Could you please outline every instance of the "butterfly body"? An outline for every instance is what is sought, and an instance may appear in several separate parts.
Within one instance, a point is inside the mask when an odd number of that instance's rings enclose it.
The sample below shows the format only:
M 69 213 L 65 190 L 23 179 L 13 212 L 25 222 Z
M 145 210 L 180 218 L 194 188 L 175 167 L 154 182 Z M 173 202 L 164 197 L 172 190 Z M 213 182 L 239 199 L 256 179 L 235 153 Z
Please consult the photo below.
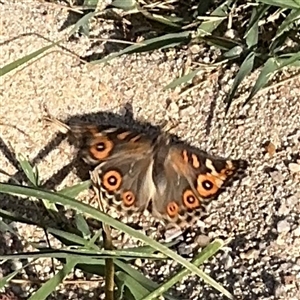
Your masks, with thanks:
M 168 223 L 176 224 L 182 227 L 190 226 L 205 213 L 207 204 L 217 197 L 219 193 L 235 179 L 243 175 L 248 163 L 243 160 L 232 160 L 214 157 L 202 151 L 182 143 L 174 143 L 169 136 L 162 134 L 151 137 L 147 135 L 120 128 L 102 128 L 92 125 L 70 125 L 69 129 L 80 150 L 80 154 L 85 162 L 96 167 L 93 172 L 92 181 L 108 204 L 123 212 L 128 213 L 142 211 L 151 207 L 151 211 L 154 216 Z

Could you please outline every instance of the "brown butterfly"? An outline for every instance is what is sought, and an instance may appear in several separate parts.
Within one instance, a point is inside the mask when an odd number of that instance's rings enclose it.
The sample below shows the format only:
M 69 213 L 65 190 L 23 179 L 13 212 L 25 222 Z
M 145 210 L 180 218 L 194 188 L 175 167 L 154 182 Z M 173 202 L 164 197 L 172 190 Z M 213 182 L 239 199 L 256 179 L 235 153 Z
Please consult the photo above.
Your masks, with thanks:
M 217 197 L 220 192 L 234 180 L 243 176 L 248 163 L 243 160 L 232 160 L 215 157 L 185 144 L 173 142 L 170 137 L 165 134 L 160 134 L 154 137 L 124 129 L 112 127 L 108 128 L 89 124 L 77 124 L 68 126 L 56 120 L 54 122 L 60 126 L 65 132 L 69 131 L 75 140 L 79 149 L 79 153 L 85 162 L 96 167 L 93 172 L 99 178 L 98 182 L 92 178 L 93 182 L 97 187 L 103 199 L 110 205 L 125 213 L 140 212 L 150 208 L 153 216 L 172 224 L 176 224 L 182 227 L 188 227 L 203 215 L 209 202 Z

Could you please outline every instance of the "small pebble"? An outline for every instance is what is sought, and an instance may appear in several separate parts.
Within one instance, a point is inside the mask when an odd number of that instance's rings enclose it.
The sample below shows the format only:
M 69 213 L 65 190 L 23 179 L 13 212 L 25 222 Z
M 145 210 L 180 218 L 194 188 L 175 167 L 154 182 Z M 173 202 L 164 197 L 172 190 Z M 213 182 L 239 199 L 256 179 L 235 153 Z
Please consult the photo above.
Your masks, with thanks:
M 277 225 L 277 232 L 280 233 L 286 233 L 291 230 L 289 222 L 286 221 L 286 220 L 282 220 L 278 222 Z
M 294 163 L 290 163 L 288 166 L 289 170 L 293 173 L 297 173 L 300 172 L 300 164 Z

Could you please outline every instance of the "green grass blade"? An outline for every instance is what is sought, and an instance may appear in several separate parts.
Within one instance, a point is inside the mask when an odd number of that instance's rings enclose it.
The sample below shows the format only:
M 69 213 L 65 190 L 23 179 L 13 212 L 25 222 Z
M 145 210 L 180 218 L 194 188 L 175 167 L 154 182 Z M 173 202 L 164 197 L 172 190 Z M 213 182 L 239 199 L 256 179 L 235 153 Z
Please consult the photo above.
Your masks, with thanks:
M 134 0 L 116 0 L 112 1 L 111 5 L 117 8 L 118 8 L 122 9 L 126 11 L 134 9 L 138 8 L 137 7 L 137 2 Z
M 32 167 L 32 166 L 26 158 L 21 154 L 19 154 L 18 156 L 17 154 L 17 159 L 21 167 L 27 178 L 32 184 L 32 185 L 37 187 L 41 185 L 40 184 L 38 173 L 38 169 L 36 167 Z
M 11 226 L 7 224 L 1 219 L 0 220 L 0 232 L 4 233 L 6 232 L 10 232 L 12 235 L 17 236 L 17 232 L 12 228 L 11 227 Z
M 230 39 L 211 35 L 209 36 L 200 37 L 199 39 L 205 42 L 209 45 L 214 46 L 222 50 L 227 51 L 237 46 L 242 46 L 242 44 L 238 41 L 237 41 Z
M 278 28 L 276 34 L 274 38 L 274 41 L 278 39 L 283 33 L 289 30 L 293 27 L 293 23 L 294 23 L 300 20 L 300 9 L 294 9 L 290 11 L 290 12 Z M 272 48 L 272 45 L 271 46 Z
M 25 195 L 29 197 L 33 197 L 45 199 L 50 201 L 54 203 L 59 203 L 63 205 L 67 206 L 86 214 L 115 228 L 122 231 L 127 234 L 149 245 L 177 262 L 192 272 L 196 274 L 206 282 L 211 282 L 212 278 L 211 278 L 201 270 L 176 253 L 165 246 L 148 237 L 141 233 L 107 215 L 85 204 L 63 195 L 59 195 L 53 192 L 47 191 L 42 190 L 42 189 L 18 186 L 8 184 L 4 183 L 0 183 L 0 192 L 5 193 L 14 194 Z M 218 287 L 219 292 L 223 290 Z
M 1 209 L 0 210 L 0 215 L 2 218 L 17 222 L 19 222 L 30 225 L 35 225 L 41 227 L 43 227 L 43 225 L 26 218 L 18 216 L 17 217 L 14 213 Z
M 10 281 L 12 279 L 21 271 L 25 269 L 27 267 L 33 262 L 31 260 L 31 262 L 25 265 L 11 273 L 4 277 L 0 279 L 0 289 L 4 288 Z
M 26 176 L 33 186 L 38 187 L 42 184 L 41 183 L 39 179 L 39 175 L 38 170 L 36 166 L 33 167 L 27 159 L 26 160 L 22 154 L 17 155 L 17 159 L 20 165 Z M 58 210 L 54 203 L 49 203 L 48 201 L 42 200 L 43 203 L 45 207 L 46 207 L 50 214 L 52 214 L 51 210 L 52 211 L 58 212 Z
M 300 0 L 258 0 L 258 2 L 261 2 L 272 6 L 276 6 L 284 8 L 299 9 L 300 9 Z
M 9 284 L 10 280 L 14 278 L 23 268 L 19 269 L 7 275 L 0 279 L 0 289 L 2 289 Z
M 86 221 L 81 213 L 77 213 L 75 216 L 75 220 L 77 229 L 82 233 L 82 235 L 85 239 L 89 239 L 91 236 L 91 232 L 88 225 Z
M 237 89 L 240 84 L 245 78 L 246 76 L 250 74 L 253 69 L 254 64 L 255 54 L 254 52 L 251 52 L 245 59 L 242 64 L 235 78 L 231 88 L 225 100 L 225 102 L 227 105 L 226 109 L 226 113 L 227 113 L 231 104 L 233 98 Z
M 89 20 L 96 15 L 96 12 L 90 12 L 79 19 L 70 31 L 69 34 L 69 36 L 73 35 L 75 33 L 81 30 L 87 37 L 89 34 Z
M 186 31 L 183 31 L 185 32 L 168 34 L 162 36 L 146 40 L 140 43 L 132 45 L 116 53 L 114 53 L 102 59 L 91 62 L 91 64 L 97 64 L 107 62 L 113 59 L 114 58 L 121 56 L 125 54 L 130 54 L 135 53 L 152 51 L 158 49 L 160 49 L 168 47 L 174 47 L 174 45 L 178 45 L 183 43 L 187 44 L 190 40 L 190 32 Z
M 48 50 L 62 42 L 64 40 L 60 40 L 56 42 L 55 42 L 29 54 L 22 57 L 23 58 L 18 59 L 13 62 L 8 64 L 1 68 L 0 69 L 0 77 L 23 65 L 27 63 L 33 59 L 36 58 L 43 53 Z
M 70 187 L 67 187 L 62 189 L 56 192 L 58 192 L 58 193 L 69 197 L 74 198 L 80 193 L 88 189 L 91 185 L 91 180 L 88 180 L 81 182 Z
M 43 284 L 41 288 L 39 288 L 37 292 L 36 292 L 27 300 L 43 300 L 47 298 L 57 287 L 60 283 L 62 283 L 64 279 L 73 269 L 76 265 L 77 264 L 77 260 L 72 258 L 72 259 L 68 260 L 67 264 L 65 264 L 61 270 L 49 280 L 45 283 Z
M 149 294 L 150 291 L 148 290 L 142 285 L 132 277 L 127 274 L 123 272 L 117 272 L 116 275 L 119 280 L 122 281 L 125 286 L 129 289 L 135 300 L 139 300 L 141 299 L 148 294 Z
M 157 260 L 166 259 L 165 255 L 159 254 L 151 254 L 147 253 L 131 252 L 124 249 L 122 250 L 106 250 L 102 249 L 97 251 L 84 248 L 80 248 L 74 249 L 70 248 L 55 250 L 46 248 L 40 248 L 39 251 L 26 252 L 26 253 L 19 252 L 17 253 L 0 255 L 0 259 L 13 259 L 18 258 L 18 259 L 41 258 L 61 258 L 59 259 L 71 257 L 79 259 L 86 264 L 88 259 L 118 258 L 123 260 L 142 259 L 148 259 Z
M 176 79 L 171 82 L 166 86 L 164 87 L 165 91 L 167 89 L 171 89 L 176 87 L 191 80 L 197 75 L 200 70 L 201 69 L 197 69 L 183 76 Z
M 138 6 L 138 9 L 140 13 L 141 13 L 147 18 L 163 24 L 166 25 L 177 28 L 179 28 L 182 26 L 178 24 L 176 23 L 180 23 L 184 20 L 183 19 L 178 17 L 172 16 L 164 16 L 152 13 L 150 13 L 147 11 L 143 9 Z
M 223 21 L 225 19 L 223 18 L 228 16 L 228 12 L 229 8 L 233 1 L 234 0 L 228 0 L 224 2 L 221 5 L 211 13 L 210 16 L 213 16 L 220 17 L 220 19 L 214 19 L 207 21 L 202 22 L 200 26 L 197 29 L 196 37 L 200 37 L 211 34 Z M 200 1 L 199 4 L 201 3 L 206 1 Z
M 84 7 L 86 8 L 95 9 L 97 7 L 99 0 L 85 0 L 83 4 Z
M 171 278 L 166 282 L 160 286 L 155 290 L 151 293 L 142 299 L 144 300 L 150 300 L 158 298 L 161 295 L 168 290 L 175 284 L 190 273 L 187 269 L 183 269 Z M 191 262 L 198 267 L 211 257 L 224 246 L 224 242 L 223 241 L 218 239 L 206 246 L 201 253 L 197 255 L 195 259 Z M 222 288 L 223 289 L 222 293 L 230 299 L 233 299 L 232 295 L 226 290 Z M 210 285 L 216 288 L 216 286 L 214 286 L 215 282 L 213 280 L 210 284 Z
M 258 40 L 258 24 L 261 19 L 269 8 L 269 6 L 260 4 L 258 7 L 253 7 L 251 16 L 249 24 L 244 36 L 246 40 L 246 45 L 247 43 L 248 48 L 250 48 L 257 44 Z
M 286 58 L 269 58 L 264 65 L 264 67 L 262 68 L 260 73 L 256 82 L 244 104 L 245 106 L 257 92 L 267 84 L 271 77 L 275 75 L 275 73 L 284 67 L 289 66 L 296 62 L 300 62 L 300 52 L 297 53 L 291 54 L 290 55 L 290 56 Z
M 148 278 L 125 262 L 121 261 L 116 259 L 117 260 L 114 260 L 116 266 L 117 266 L 133 278 L 137 281 L 148 290 L 151 291 L 152 291 L 158 288 L 159 284 L 155 282 Z M 166 293 L 164 293 L 164 295 L 165 299 L 172 300 L 176 300 L 174 297 Z
M 64 244 L 68 246 L 73 245 L 83 246 L 88 249 L 91 248 L 95 250 L 100 250 L 98 249 L 100 248 L 93 244 L 89 246 L 89 241 L 88 241 L 82 237 L 76 234 L 68 232 L 53 228 L 47 228 L 47 232 L 53 235 Z M 36 248 L 39 248 L 37 245 Z

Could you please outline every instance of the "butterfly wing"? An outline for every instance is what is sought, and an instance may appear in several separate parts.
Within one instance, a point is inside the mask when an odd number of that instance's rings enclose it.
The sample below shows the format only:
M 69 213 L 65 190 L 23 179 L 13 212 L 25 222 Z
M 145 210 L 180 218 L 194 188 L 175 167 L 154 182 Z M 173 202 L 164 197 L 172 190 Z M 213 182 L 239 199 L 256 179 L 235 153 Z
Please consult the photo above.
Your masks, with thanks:
M 169 222 L 175 223 L 181 226 L 191 225 L 205 213 L 207 204 L 213 199 L 216 199 L 220 192 L 235 179 L 243 175 L 248 164 L 243 160 L 229 160 L 212 157 L 199 150 L 193 149 L 185 145 L 178 144 L 178 145 L 169 146 L 169 150 L 165 151 L 165 155 L 154 156 L 153 172 L 154 176 L 153 180 L 156 187 L 156 193 L 153 198 L 153 213 Z
M 114 128 L 100 129 L 94 125 L 89 126 L 72 128 L 73 135 L 75 136 L 76 140 L 80 142 L 81 155 L 87 163 L 96 166 L 93 172 L 92 180 L 99 190 L 102 196 L 108 203 L 108 205 L 116 208 L 121 211 L 141 211 L 146 208 L 153 193 L 155 187 L 152 180 L 153 150 L 152 143 L 152 139 L 144 135 L 123 129 L 119 128 Z

